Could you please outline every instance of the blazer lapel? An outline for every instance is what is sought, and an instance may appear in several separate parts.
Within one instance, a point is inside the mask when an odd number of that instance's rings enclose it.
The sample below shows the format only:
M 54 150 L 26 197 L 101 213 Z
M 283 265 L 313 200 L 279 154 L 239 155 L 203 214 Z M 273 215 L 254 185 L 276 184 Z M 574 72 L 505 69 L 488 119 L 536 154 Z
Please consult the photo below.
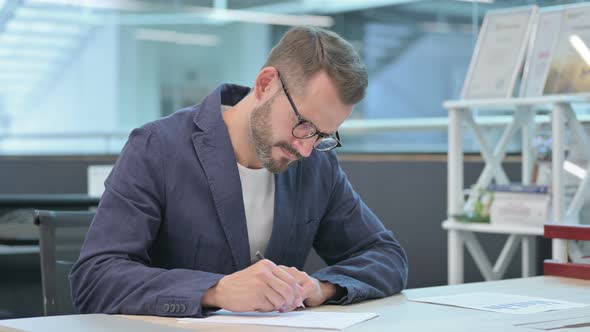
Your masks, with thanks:
M 206 175 L 219 219 L 232 254 L 236 270 L 241 270 L 250 265 L 249 243 L 240 180 L 234 153 L 229 135 L 225 129 L 218 128 L 205 132 L 195 132 L 192 136 L 193 144 L 197 155 Z
M 274 216 L 273 227 L 270 240 L 265 253 L 265 257 L 278 264 L 282 261 L 287 244 L 285 240 L 289 234 L 293 231 L 294 222 L 298 212 L 295 208 L 297 205 L 297 191 L 293 188 L 299 188 L 300 175 L 298 177 L 300 170 L 298 162 L 291 166 L 287 172 L 275 175 L 275 193 Z

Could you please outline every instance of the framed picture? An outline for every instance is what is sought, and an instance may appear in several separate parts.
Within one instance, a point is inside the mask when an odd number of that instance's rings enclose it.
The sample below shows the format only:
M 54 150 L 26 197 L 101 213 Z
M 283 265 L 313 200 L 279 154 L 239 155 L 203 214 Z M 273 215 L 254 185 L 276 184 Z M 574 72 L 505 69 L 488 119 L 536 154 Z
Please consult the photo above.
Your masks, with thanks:
M 589 47 L 590 43 L 590 4 L 579 4 L 564 7 L 561 26 L 557 43 L 551 63 L 544 89 L 544 95 L 555 94 L 590 94 L 590 51 Z
M 526 60 L 523 72 L 519 95 L 521 97 L 533 97 L 542 96 L 554 52 L 558 41 L 562 19 L 563 12 L 562 7 L 548 7 L 540 10 L 533 28 Z
M 492 98 L 507 98 L 513 96 L 514 86 L 525 56 L 529 38 L 537 12 L 537 6 L 527 6 L 500 10 L 489 11 L 484 18 L 481 30 L 479 34 L 462 92 L 461 99 Z

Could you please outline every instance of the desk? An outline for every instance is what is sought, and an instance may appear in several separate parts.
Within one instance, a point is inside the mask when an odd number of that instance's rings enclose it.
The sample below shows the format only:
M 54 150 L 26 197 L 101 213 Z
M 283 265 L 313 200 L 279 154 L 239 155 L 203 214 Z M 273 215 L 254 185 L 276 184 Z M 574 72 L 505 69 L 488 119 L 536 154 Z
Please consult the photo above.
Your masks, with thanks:
M 529 332 L 540 331 L 527 328 L 514 326 L 514 322 L 520 322 L 525 318 L 548 318 L 569 313 L 580 313 L 580 315 L 590 315 L 590 307 L 530 315 L 511 315 L 446 306 L 412 302 L 407 299 L 429 296 L 449 295 L 467 292 L 499 292 L 558 299 L 584 303 L 590 303 L 590 281 L 556 277 L 543 276 L 537 277 L 424 288 L 407 290 L 400 294 L 385 299 L 375 300 L 348 306 L 323 306 L 307 310 L 349 312 L 379 312 L 379 317 L 353 326 L 344 331 L 393 331 L 397 332 L 434 331 L 438 332 L 475 331 Z M 301 329 L 271 327 L 210 324 L 179 324 L 175 318 L 147 316 L 136 316 L 120 315 L 119 317 L 150 323 L 164 325 L 168 328 L 180 328 L 198 331 L 301 331 Z M 0 332 L 2 326 L 17 328 L 30 327 L 31 319 L 0 320 Z M 590 327 L 558 330 L 558 332 L 590 332 Z M 24 331 L 41 331 L 43 330 L 30 328 Z M 53 332 L 45 328 L 44 332 Z M 69 330 L 64 326 L 61 330 Z M 311 331 L 326 331 L 324 330 L 307 330 Z

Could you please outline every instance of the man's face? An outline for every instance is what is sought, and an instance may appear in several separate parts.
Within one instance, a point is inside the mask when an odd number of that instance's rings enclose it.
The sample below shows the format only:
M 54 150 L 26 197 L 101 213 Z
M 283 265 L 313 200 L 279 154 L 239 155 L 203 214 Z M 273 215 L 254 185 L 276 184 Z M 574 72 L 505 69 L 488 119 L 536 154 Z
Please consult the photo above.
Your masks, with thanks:
M 272 116 L 272 107 L 276 98 L 281 95 L 276 94 L 262 105 L 253 109 L 251 116 L 251 136 L 255 146 L 258 159 L 263 163 L 263 167 L 274 173 L 282 173 L 287 169 L 290 163 L 302 158 L 303 157 L 285 141 L 274 142 L 273 137 L 273 131 L 271 118 Z M 273 157 L 273 150 L 275 148 L 287 150 L 292 156 L 292 159 L 285 156 Z
M 311 154 L 316 140 L 317 136 L 305 139 L 295 138 L 291 133 L 298 120 L 277 78 L 273 83 L 278 87 L 273 90 L 273 95 L 261 105 L 253 109 L 250 120 L 251 136 L 252 141 L 255 146 L 258 158 L 266 169 L 274 173 L 280 173 L 286 171 L 290 164 Z M 344 120 L 352 113 L 352 106 L 342 104 L 333 83 L 325 73 L 321 72 L 313 77 L 307 82 L 305 93 L 301 95 L 291 95 L 294 102 L 301 116 L 315 125 L 319 131 L 333 134 Z M 289 78 L 284 76 L 283 80 L 289 90 Z

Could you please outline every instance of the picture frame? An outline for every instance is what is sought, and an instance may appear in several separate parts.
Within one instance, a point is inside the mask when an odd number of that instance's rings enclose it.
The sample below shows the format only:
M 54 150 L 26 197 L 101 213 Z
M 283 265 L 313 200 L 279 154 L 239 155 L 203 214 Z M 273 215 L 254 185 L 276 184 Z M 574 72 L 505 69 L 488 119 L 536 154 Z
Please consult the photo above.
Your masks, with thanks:
M 544 95 L 586 95 L 590 94 L 590 26 L 590 4 L 587 3 L 563 6 L 563 13 L 558 40 L 556 45 L 543 91 Z
M 516 81 L 521 69 L 527 49 L 529 37 L 539 8 L 535 5 L 490 11 L 485 16 L 476 44 L 461 94 L 461 99 L 507 98 L 512 97 Z
M 523 71 L 523 75 L 518 95 L 521 97 L 535 97 L 542 96 L 549 71 L 549 69 L 558 40 L 563 16 L 563 7 L 550 7 L 543 8 L 539 11 L 534 24 L 527 53 L 526 59 Z

